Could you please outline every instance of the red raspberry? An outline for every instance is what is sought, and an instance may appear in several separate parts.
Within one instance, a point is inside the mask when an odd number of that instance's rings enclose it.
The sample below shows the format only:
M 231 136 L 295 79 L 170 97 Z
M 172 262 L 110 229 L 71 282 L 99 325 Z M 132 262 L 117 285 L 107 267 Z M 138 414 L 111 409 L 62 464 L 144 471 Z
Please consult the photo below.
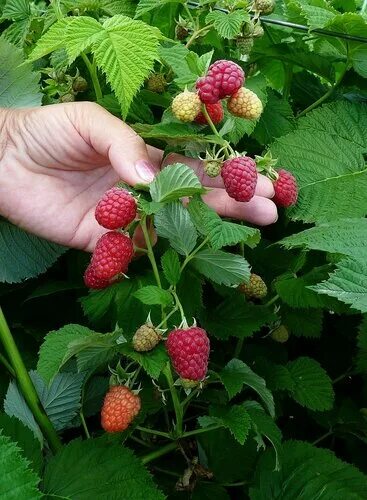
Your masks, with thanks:
M 218 124 L 223 120 L 224 114 L 222 103 L 219 100 L 219 102 L 211 104 L 207 104 L 205 105 L 208 113 L 211 119 L 214 124 Z M 196 122 L 200 124 L 207 125 L 208 123 L 206 118 L 203 113 L 204 112 L 200 112 L 195 119 L 195 123 Z
M 167 350 L 175 370 L 181 378 L 199 381 L 203 380 L 206 376 L 210 349 L 210 344 L 209 339 L 206 333 L 202 328 L 196 327 L 192 327 L 187 329 L 176 329 L 170 332 L 166 344 Z
M 104 280 L 110 280 L 116 277 L 117 274 L 126 273 L 134 251 L 132 240 L 127 236 L 121 233 L 110 231 L 103 235 L 97 242 L 92 258 L 91 262 L 96 278 Z
M 95 217 L 98 223 L 102 226 L 108 229 L 113 229 L 124 228 L 134 220 L 136 216 L 136 211 L 137 211 L 135 198 L 125 189 L 114 187 L 105 192 L 103 196 L 96 206 Z
M 280 169 L 278 172 L 279 177 L 274 183 L 275 197 L 274 195 L 273 201 L 279 206 L 284 207 L 288 207 L 293 205 L 297 202 L 298 194 L 298 188 L 297 183 L 295 177 L 291 173 L 284 169 Z
M 229 196 L 240 202 L 248 202 L 254 197 L 258 176 L 255 162 L 252 158 L 245 156 L 241 157 L 236 157 L 225 161 L 222 167 L 221 172 L 225 188 Z
M 232 95 L 243 85 L 245 78 L 244 72 L 241 67 L 232 61 L 224 60 L 219 60 L 210 66 L 206 76 L 199 79 L 196 84 L 201 101 L 206 104 L 212 104 L 218 102 L 219 100 Z
M 90 264 L 87 268 L 84 274 L 84 280 L 85 284 L 88 288 L 95 289 L 102 289 L 108 287 L 111 283 L 107 280 L 100 279 L 96 277 L 93 266 Z
M 101 424 L 103 429 L 108 433 L 121 432 L 128 428 L 131 423 L 140 411 L 141 405 L 140 397 L 136 395 L 126 386 L 112 386 L 106 394 L 101 412 Z

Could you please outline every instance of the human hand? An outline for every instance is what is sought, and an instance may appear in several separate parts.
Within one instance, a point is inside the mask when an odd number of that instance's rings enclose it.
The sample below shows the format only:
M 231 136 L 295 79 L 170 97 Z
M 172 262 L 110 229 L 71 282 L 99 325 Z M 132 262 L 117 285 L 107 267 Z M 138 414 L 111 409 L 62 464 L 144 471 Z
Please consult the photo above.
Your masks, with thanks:
M 163 153 L 155 148 L 147 147 L 144 142 L 131 128 L 96 104 L 87 102 L 80 102 L 28 109 L 5 111 L 5 144 L 0 145 L 0 213 L 17 225 L 37 235 L 67 246 L 92 251 L 98 238 L 105 230 L 98 225 L 94 217 L 95 206 L 104 192 L 120 180 L 132 185 L 151 182 L 161 166 Z M 247 220 L 259 225 L 270 224 L 276 220 L 276 207 L 269 198 L 273 195 L 272 182 L 260 175 L 256 195 L 249 203 L 238 203 L 227 196 L 219 179 L 210 179 L 202 174 L 200 162 L 171 154 L 164 164 L 182 161 L 193 168 L 206 186 L 215 188 L 206 195 L 206 200 L 220 215 Z

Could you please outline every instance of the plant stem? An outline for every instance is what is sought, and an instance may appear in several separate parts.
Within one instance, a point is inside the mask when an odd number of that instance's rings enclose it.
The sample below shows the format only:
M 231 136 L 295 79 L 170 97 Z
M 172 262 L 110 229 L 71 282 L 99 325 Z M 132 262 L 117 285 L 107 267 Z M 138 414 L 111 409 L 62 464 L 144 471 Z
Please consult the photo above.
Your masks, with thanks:
M 271 305 L 276 302 L 279 298 L 279 296 L 277 293 L 275 296 L 268 301 L 265 305 L 265 307 L 267 307 Z
M 5 357 L 0 352 L 0 363 L 2 363 L 8 371 L 12 377 L 16 378 L 16 375 L 12 367 Z
M 198 393 L 198 389 L 196 387 L 186 398 L 186 399 L 181 402 L 181 405 L 183 409 L 184 412 L 185 410 L 185 408 L 188 404 Z
M 204 27 L 198 30 L 195 30 L 187 42 L 185 46 L 187 48 L 189 48 L 196 39 L 204 32 L 210 30 L 213 25 L 213 24 L 205 26 Z
M 192 251 L 192 253 L 187 256 L 181 267 L 180 271 L 182 274 L 182 272 L 186 266 L 199 251 L 208 243 L 209 239 L 209 237 L 206 237 L 200 245 Z
M 183 412 L 177 392 L 176 388 L 174 384 L 171 368 L 169 362 L 168 362 L 165 367 L 163 371 L 168 383 L 171 394 L 173 404 L 175 412 L 176 420 L 176 426 L 175 431 L 177 437 L 181 437 L 182 433 L 183 419 Z
M 183 6 L 185 11 L 187 14 L 190 20 L 193 24 L 194 25 L 195 25 L 195 21 L 188 6 L 185 3 Z
M 82 424 L 83 429 L 85 433 L 87 439 L 90 439 L 90 435 L 85 419 L 84 415 L 82 410 L 80 410 L 79 414 Z
M 234 358 L 238 358 L 239 357 L 243 347 L 244 341 L 244 339 L 243 338 L 239 338 L 236 344 L 236 345 L 233 356 Z
M 57 19 L 59 20 L 63 18 L 63 15 L 60 6 L 60 0 L 51 0 L 51 4 L 55 13 Z
M 172 442 L 142 457 L 141 460 L 143 464 L 146 464 L 170 452 L 176 449 L 178 445 L 174 442 Z
M 161 431 L 140 426 L 137 426 L 136 429 L 146 433 L 155 435 L 167 438 L 168 439 L 172 439 L 170 435 L 168 433 Z
M 95 62 L 91 63 L 87 55 L 83 52 L 81 52 L 81 56 L 89 72 L 93 85 L 95 93 L 96 99 L 97 101 L 101 99 L 102 99 L 103 96 L 98 77 L 97 70 Z
M 290 95 L 291 88 L 293 76 L 293 64 L 289 63 L 284 63 L 285 76 L 285 80 L 283 90 L 283 98 L 284 100 L 288 100 Z
M 185 314 L 182 305 L 176 292 L 173 288 L 171 291 L 171 292 L 174 297 L 176 304 L 176 309 L 178 309 L 180 311 L 181 319 L 183 322 L 185 318 Z
M 185 432 L 182 436 L 184 438 L 199 434 L 212 431 L 218 429 L 222 427 L 222 425 L 213 425 L 213 426 L 197 429 L 196 429 L 192 431 Z
M 13 367 L 20 389 L 40 428 L 49 445 L 52 452 L 56 453 L 62 446 L 61 442 L 40 401 L 32 381 L 27 371 L 15 342 L 7 324 L 3 311 L 0 306 L 0 339 L 9 358 Z
M 319 98 L 319 99 L 309 106 L 304 110 L 298 114 L 297 118 L 304 116 L 306 114 L 321 104 L 325 101 L 333 94 L 336 89 L 341 83 L 348 69 L 349 65 L 350 64 L 346 64 L 345 68 L 343 70 L 336 81 L 335 82 L 324 95 Z
M 156 282 L 159 288 L 162 288 L 162 286 L 160 277 L 158 269 L 153 250 L 150 238 L 147 227 L 146 221 L 146 217 L 141 218 L 141 226 L 145 241 L 147 248 L 147 255 L 151 263 Z
M 333 385 L 339 382 L 347 377 L 352 375 L 352 367 L 349 367 L 348 370 L 339 376 L 332 380 L 332 383 Z
M 313 446 L 317 445 L 319 443 L 325 439 L 331 436 L 333 433 L 330 429 L 328 432 L 324 434 L 313 442 L 312 443 Z

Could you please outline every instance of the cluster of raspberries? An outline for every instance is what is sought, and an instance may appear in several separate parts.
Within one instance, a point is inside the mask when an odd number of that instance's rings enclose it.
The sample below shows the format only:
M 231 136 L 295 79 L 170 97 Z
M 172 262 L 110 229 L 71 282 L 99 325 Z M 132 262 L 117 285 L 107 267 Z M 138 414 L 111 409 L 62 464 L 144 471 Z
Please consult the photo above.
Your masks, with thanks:
M 125 189 L 114 187 L 107 191 L 97 205 L 95 212 L 95 217 L 98 223 L 103 227 L 110 230 L 103 235 L 98 241 L 92 256 L 91 261 L 85 272 L 84 277 L 85 284 L 90 288 L 97 289 L 102 289 L 123 278 L 127 271 L 134 254 L 134 248 L 133 243 L 129 235 L 116 230 L 125 228 L 135 219 L 137 212 L 137 206 L 135 198 Z

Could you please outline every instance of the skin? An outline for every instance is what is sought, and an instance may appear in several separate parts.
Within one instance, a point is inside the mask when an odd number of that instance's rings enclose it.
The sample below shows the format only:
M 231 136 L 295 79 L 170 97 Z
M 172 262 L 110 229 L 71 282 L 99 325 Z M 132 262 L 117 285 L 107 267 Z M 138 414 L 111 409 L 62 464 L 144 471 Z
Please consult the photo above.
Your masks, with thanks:
M 45 107 L 16 110 L 0 110 L 0 214 L 15 224 L 37 235 L 60 244 L 93 252 L 96 241 L 105 230 L 95 221 L 94 212 L 96 204 L 105 191 L 121 180 L 133 186 L 138 183 L 148 184 L 164 165 L 176 162 L 186 163 L 196 172 L 204 185 L 212 189 L 205 197 L 205 201 L 222 216 L 245 220 L 258 225 L 268 225 L 277 220 L 277 210 L 271 199 L 274 194 L 272 183 L 260 174 L 255 197 L 248 203 L 239 203 L 227 196 L 220 178 L 210 179 L 203 172 L 200 161 L 171 154 L 163 160 L 163 152 L 149 146 L 127 125 L 96 104 L 85 102 L 53 105 Z

